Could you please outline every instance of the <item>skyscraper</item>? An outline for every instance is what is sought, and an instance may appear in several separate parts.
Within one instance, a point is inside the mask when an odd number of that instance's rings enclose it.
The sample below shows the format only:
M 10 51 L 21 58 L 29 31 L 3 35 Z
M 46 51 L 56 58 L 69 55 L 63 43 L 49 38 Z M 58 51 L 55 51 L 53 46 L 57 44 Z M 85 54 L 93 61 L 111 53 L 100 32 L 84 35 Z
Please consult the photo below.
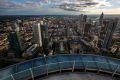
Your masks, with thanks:
M 98 20 L 97 26 L 96 24 L 97 28 L 98 35 L 100 38 L 101 33 L 100 32 L 102 31 L 103 25 L 103 20 L 104 16 L 103 11 Z
M 49 45 L 48 32 L 48 28 L 47 24 L 43 23 L 43 21 L 39 22 L 41 23 L 36 23 L 33 25 L 34 39 L 34 43 L 40 45 L 38 46 L 43 48 L 43 52 L 47 55 L 48 55 L 49 49 Z
M 48 31 L 48 27 L 47 23 L 43 23 L 43 20 L 41 23 L 42 35 L 42 37 L 43 41 L 42 39 L 43 45 L 43 49 L 45 54 L 48 55 L 49 53 L 49 44 Z
M 83 22 L 86 22 L 87 20 L 87 15 L 84 15 L 83 18 Z
M 114 32 L 118 22 L 118 19 L 113 19 L 109 21 L 109 23 L 105 37 L 103 42 L 102 47 L 104 49 L 108 49 L 110 45 L 112 38 L 112 36 Z
M 39 47 L 42 47 L 42 36 L 40 23 L 35 23 L 33 26 L 33 39 L 35 40 L 33 40 L 36 45 L 37 43 Z
M 81 14 L 80 19 L 80 33 L 83 38 L 84 36 L 84 32 L 85 26 L 87 19 L 87 15 L 85 15 Z
M 22 41 L 22 37 L 20 32 L 19 23 L 17 22 L 14 23 L 15 31 L 10 32 L 8 37 L 11 49 L 14 51 L 16 57 L 21 57 L 22 55 L 22 53 L 24 50 L 25 49 Z
M 102 25 L 103 21 L 104 14 L 103 11 L 99 18 L 99 25 Z
M 19 40 L 18 39 L 17 33 L 15 32 L 10 32 L 9 37 L 8 35 L 9 43 L 11 48 L 15 54 L 16 57 L 21 57 L 22 56 L 22 52 Z
M 22 52 L 24 49 L 25 49 L 23 40 L 22 36 L 23 37 L 20 30 L 20 23 L 19 22 L 15 22 L 14 27 L 15 25 L 15 32 L 17 36 L 17 38 Z

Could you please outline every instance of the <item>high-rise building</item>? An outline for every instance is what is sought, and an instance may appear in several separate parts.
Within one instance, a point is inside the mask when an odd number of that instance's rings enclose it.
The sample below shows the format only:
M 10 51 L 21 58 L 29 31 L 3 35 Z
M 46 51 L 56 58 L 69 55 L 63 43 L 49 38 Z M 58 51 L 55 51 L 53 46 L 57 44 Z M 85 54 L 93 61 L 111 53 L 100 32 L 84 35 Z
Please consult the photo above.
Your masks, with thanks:
M 103 11 L 99 18 L 99 25 L 102 25 L 103 21 L 104 14 Z
M 21 57 L 22 55 L 22 51 L 21 46 L 19 41 L 18 36 L 16 32 L 11 32 L 8 37 L 9 38 L 10 46 L 13 51 L 14 52 L 16 57 Z
M 90 31 L 92 26 L 91 23 L 86 23 L 84 27 L 84 35 L 86 38 L 89 34 L 90 36 Z
M 42 36 L 40 23 L 37 23 L 33 25 L 33 39 L 35 40 L 33 40 L 35 44 L 38 44 L 40 48 L 41 46 L 42 48 Z
M 43 41 L 42 39 L 43 45 L 43 49 L 45 54 L 48 55 L 49 53 L 49 44 L 48 31 L 48 26 L 45 22 L 44 24 L 42 20 L 41 22 L 41 26 L 42 32 L 42 37 Z
M 87 15 L 85 15 L 81 14 L 80 21 L 80 26 L 79 30 L 80 28 L 80 33 L 83 38 L 84 36 L 84 32 L 85 26 L 87 19 Z
M 17 36 L 18 41 L 21 49 L 21 51 L 25 50 L 24 41 L 23 43 L 23 39 L 22 36 L 23 38 L 22 33 L 20 27 L 20 23 L 16 23 L 14 24 L 15 28 L 15 32 Z
M 103 27 L 105 27 L 103 25 L 104 15 L 102 11 L 102 15 L 101 13 L 100 17 L 96 18 L 96 22 L 97 21 L 95 25 L 96 25 L 96 31 L 95 31 L 98 35 L 100 38 L 101 33 L 100 33 Z
M 43 51 L 47 56 L 49 52 L 49 45 L 48 32 L 48 28 L 47 24 L 44 24 L 42 20 L 41 23 L 34 24 L 33 28 L 34 36 L 34 43 L 40 45 L 38 46 L 43 48 Z
M 87 20 L 87 15 L 84 15 L 83 18 L 83 22 L 86 22 Z
M 25 49 L 25 45 L 23 37 L 22 24 L 23 23 L 19 20 L 18 22 L 17 20 L 14 24 L 14 31 L 10 32 L 8 38 L 9 38 L 10 46 L 10 47 L 15 54 L 16 57 L 21 57 L 22 55 L 22 53 Z
M 102 47 L 104 49 L 108 49 L 110 47 L 111 39 L 112 41 L 112 36 L 114 32 L 117 25 L 118 19 L 112 19 L 114 20 L 110 20 L 109 23 L 105 37 L 103 42 Z

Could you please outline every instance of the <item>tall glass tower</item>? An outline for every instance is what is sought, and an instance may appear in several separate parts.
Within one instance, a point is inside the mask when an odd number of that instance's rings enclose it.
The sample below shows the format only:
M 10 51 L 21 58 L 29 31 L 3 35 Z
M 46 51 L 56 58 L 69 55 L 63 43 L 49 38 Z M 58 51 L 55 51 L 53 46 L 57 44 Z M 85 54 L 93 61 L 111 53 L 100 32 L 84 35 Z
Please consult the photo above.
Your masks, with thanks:
M 112 36 L 114 32 L 118 22 L 118 19 L 112 19 L 111 21 L 110 19 L 108 26 L 106 34 L 103 42 L 102 47 L 104 49 L 108 49 L 110 45 L 112 38 Z
M 33 26 L 33 34 L 34 32 L 33 37 L 34 40 L 33 41 L 36 45 L 37 43 L 39 47 L 42 47 L 42 38 L 41 27 L 40 23 L 35 23 Z

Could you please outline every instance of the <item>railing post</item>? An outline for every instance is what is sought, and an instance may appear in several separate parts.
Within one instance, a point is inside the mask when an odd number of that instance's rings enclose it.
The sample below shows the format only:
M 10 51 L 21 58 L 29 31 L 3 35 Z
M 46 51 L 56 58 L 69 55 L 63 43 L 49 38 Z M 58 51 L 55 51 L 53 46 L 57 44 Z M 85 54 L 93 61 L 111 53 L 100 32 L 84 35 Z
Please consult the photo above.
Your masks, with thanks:
M 30 68 L 30 72 L 31 74 L 32 80 L 34 80 L 34 76 L 33 73 L 32 68 Z
M 75 62 L 74 60 L 73 63 L 72 72 L 74 72 Z
M 113 77 L 119 67 L 119 65 L 117 65 L 117 66 L 113 73 L 112 72 L 112 77 Z
M 60 72 L 61 74 L 61 62 L 59 62 Z
M 11 76 L 12 80 L 15 80 L 14 76 L 11 74 Z
M 99 65 L 95 60 L 95 63 L 98 69 L 97 72 L 98 74 L 100 70 Z
M 86 68 L 87 65 L 87 62 L 83 62 L 84 64 L 85 69 L 85 73 L 86 71 L 87 66 Z M 86 66 L 85 64 L 86 63 Z
M 100 62 L 98 62 L 98 68 L 99 68 L 97 72 L 98 73 L 99 73 L 101 68 L 100 64 L 99 66 Z
M 15 67 L 16 67 L 16 71 L 17 73 L 18 69 L 17 63 Z
M 48 65 L 50 64 L 46 64 L 46 73 L 48 77 Z
M 33 59 L 31 62 L 32 68 L 34 67 L 33 63 Z
M 82 58 L 80 54 L 80 56 L 81 62 L 83 66 L 85 69 L 86 72 L 85 63 Z

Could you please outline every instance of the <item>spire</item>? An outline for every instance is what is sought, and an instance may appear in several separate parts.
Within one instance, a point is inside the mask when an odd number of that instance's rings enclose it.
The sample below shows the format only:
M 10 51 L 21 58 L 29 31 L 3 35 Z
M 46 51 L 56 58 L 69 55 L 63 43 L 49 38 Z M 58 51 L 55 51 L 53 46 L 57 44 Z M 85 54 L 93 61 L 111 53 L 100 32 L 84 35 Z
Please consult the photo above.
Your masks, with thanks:
M 104 15 L 103 11 L 102 14 L 101 14 L 99 19 L 99 23 L 102 24 L 103 19 Z

